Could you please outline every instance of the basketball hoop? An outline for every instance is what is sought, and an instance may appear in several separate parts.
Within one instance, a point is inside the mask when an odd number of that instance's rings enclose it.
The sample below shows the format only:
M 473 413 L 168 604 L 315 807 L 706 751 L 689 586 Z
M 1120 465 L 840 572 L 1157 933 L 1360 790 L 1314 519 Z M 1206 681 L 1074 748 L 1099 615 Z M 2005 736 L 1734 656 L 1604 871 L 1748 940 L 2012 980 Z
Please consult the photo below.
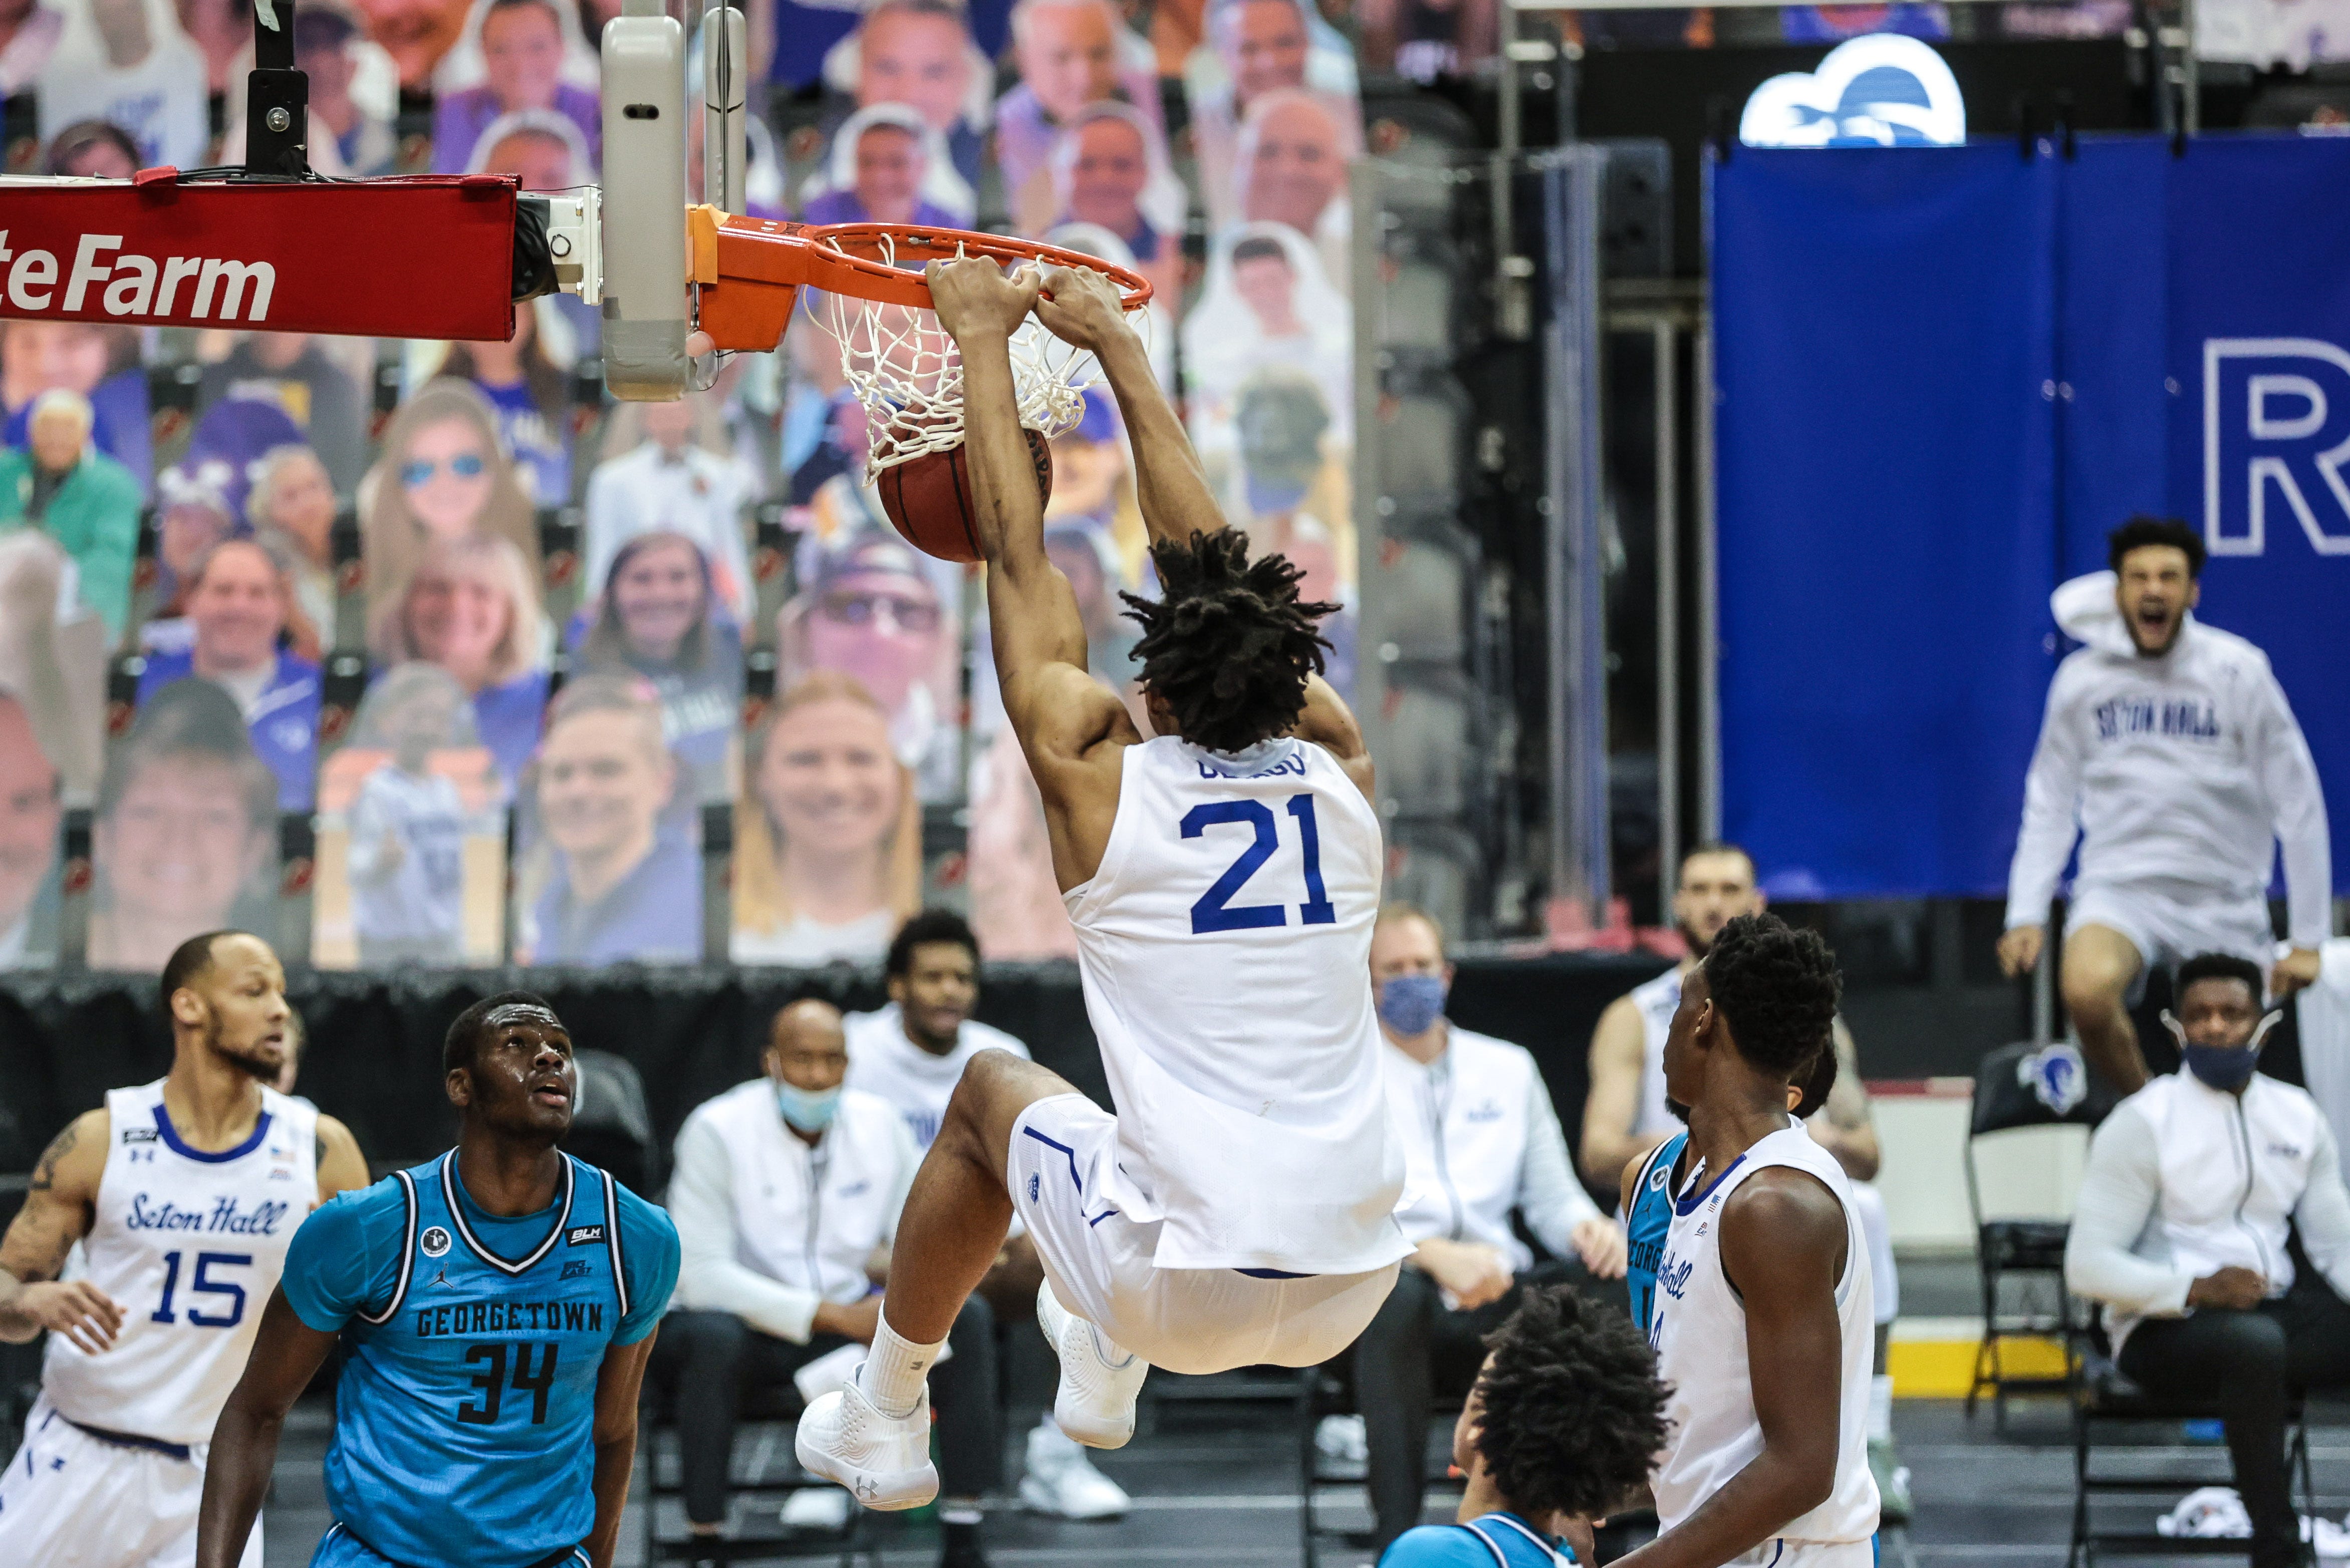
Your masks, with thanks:
M 840 344 L 845 377 L 867 412 L 869 446 L 865 476 L 868 483 L 892 465 L 960 446 L 965 436 L 962 364 L 954 341 L 938 323 L 922 271 L 928 261 L 971 256 L 1082 268 L 1101 274 L 1118 288 L 1129 320 L 1149 302 L 1152 286 L 1139 275 L 1073 251 L 996 234 L 895 224 L 805 225 L 729 216 L 706 206 L 688 210 L 693 281 L 700 286 L 700 326 L 719 348 L 771 349 L 782 337 L 800 285 L 820 291 L 816 323 Z M 1032 317 L 1012 336 L 1011 349 L 1018 422 L 1049 441 L 1076 427 L 1084 413 L 1083 391 L 1103 379 L 1096 356 L 1055 337 Z

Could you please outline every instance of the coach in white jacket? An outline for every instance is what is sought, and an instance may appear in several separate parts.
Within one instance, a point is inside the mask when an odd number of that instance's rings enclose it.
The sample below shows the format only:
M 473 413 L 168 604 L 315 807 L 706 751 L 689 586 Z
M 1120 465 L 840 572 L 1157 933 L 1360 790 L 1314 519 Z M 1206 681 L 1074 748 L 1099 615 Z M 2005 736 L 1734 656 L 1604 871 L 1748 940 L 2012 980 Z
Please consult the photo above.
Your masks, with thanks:
M 870 1344 L 881 1303 L 873 1279 L 885 1266 L 920 1156 L 899 1110 L 879 1097 L 841 1086 L 848 1060 L 838 1011 L 824 1002 L 806 999 L 777 1012 L 763 1063 L 766 1073 L 696 1107 L 679 1133 L 668 1202 L 682 1252 L 678 1287 L 648 1372 L 674 1392 L 688 1521 L 695 1535 L 721 1535 L 728 1520 L 726 1477 L 741 1389 L 774 1386 L 845 1344 Z M 1000 1484 L 1002 1448 L 992 1312 L 975 1296 L 954 1323 L 949 1356 L 932 1371 L 942 1474 L 943 1565 L 979 1563 L 978 1499 Z
M 2158 1397 L 2216 1404 L 2222 1415 L 2238 1488 L 2253 1524 L 2253 1568 L 2283 1568 L 2303 1559 L 2283 1454 L 2284 1417 L 2291 1391 L 2350 1382 L 2350 1210 L 2333 1133 L 2310 1094 L 2254 1072 L 2259 1045 L 2276 1015 L 2261 1016 L 2261 967 L 2234 954 L 2193 956 L 2178 970 L 2178 1019 L 2165 1018 L 2179 1036 L 2185 1065 L 2126 1099 L 2094 1135 L 2066 1251 L 2065 1282 L 2074 1293 L 2105 1303 L 2120 1369 Z M 2303 1251 L 2321 1277 L 2298 1272 L 2287 1244 L 2289 1223 L 2297 1225 Z
M 2269 992 L 2280 998 L 2314 981 L 2330 923 L 2330 849 L 2324 805 L 2311 753 L 2265 655 L 2248 640 L 2194 620 L 2206 547 L 2185 524 L 2138 516 L 2108 536 L 2113 572 L 2077 578 L 2059 587 L 2051 604 L 2062 629 L 2085 644 L 2057 668 L 2028 778 L 1999 958 L 2009 974 L 2027 972 L 2039 961 L 2050 904 L 2078 831 L 2082 841 L 2062 966 L 2064 1002 L 2089 1062 L 2126 1092 L 2147 1079 L 2126 1006 L 2147 966 L 2209 951 L 2235 953 L 2266 967 L 2274 941 L 2266 898 L 2275 840 L 2283 846 L 2292 950 L 2268 971 Z
M 1451 975 L 1436 920 L 1413 906 L 1393 903 L 1379 912 L 1369 958 L 1385 1046 L 1382 1054 L 1394 1133 L 1406 1153 L 1406 1184 L 1397 1220 L 1416 1251 L 1355 1350 L 1355 1384 L 1367 1446 L 1367 1469 L 1377 1551 L 1419 1521 L 1432 1386 L 1440 1370 L 1465 1390 L 1483 1359 L 1482 1337 L 1508 1317 L 1523 1287 L 1561 1280 L 1619 1280 L 1626 1272 L 1626 1241 L 1621 1227 L 1601 1214 L 1575 1178 L 1556 1112 L 1533 1056 L 1522 1047 L 1457 1027 L 1441 1014 Z M 1511 1227 L 1513 1210 L 1559 1262 L 1538 1266 Z

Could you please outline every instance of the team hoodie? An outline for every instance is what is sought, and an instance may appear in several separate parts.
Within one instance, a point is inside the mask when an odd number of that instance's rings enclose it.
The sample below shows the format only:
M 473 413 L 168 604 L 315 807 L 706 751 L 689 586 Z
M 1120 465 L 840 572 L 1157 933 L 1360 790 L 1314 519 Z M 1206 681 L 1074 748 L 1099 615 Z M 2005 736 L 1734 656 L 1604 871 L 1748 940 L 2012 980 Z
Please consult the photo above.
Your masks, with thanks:
M 2085 645 L 2064 659 L 2051 684 L 2042 730 L 2026 781 L 2024 813 L 2009 882 L 2008 927 L 2043 922 L 2079 829 L 2079 883 L 2144 885 L 2185 901 L 2237 901 L 2264 895 L 2272 862 L 2272 837 L 2282 844 L 2292 945 L 2314 949 L 2329 935 L 2330 847 L 2325 809 L 2312 754 L 2264 653 L 2241 637 L 2199 623 L 2189 611 L 2170 651 L 2156 659 L 2138 655 L 2114 599 L 2116 576 L 2107 570 L 2072 579 L 2052 595 L 2052 611 L 2064 633 Z

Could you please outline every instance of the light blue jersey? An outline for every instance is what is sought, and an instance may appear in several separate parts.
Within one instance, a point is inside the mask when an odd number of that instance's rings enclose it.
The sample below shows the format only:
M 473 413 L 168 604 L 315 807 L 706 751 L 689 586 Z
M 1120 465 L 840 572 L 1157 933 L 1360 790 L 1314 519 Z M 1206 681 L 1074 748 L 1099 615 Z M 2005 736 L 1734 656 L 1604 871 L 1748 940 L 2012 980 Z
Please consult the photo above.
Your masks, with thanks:
M 1397 1539 L 1380 1558 L 1379 1568 L 1569 1568 L 1578 1561 L 1564 1542 L 1540 1533 L 1514 1512 L 1494 1512 L 1463 1523 L 1416 1527 Z
M 1628 1246 L 1627 1277 L 1633 1319 L 1645 1336 L 1651 1334 L 1650 1315 L 1657 1278 L 1673 1213 L 1671 1172 L 1690 1137 L 1685 1130 L 1673 1136 L 1648 1155 L 1634 1183 L 1631 1204 L 1624 1218 Z
M 338 1564 L 373 1557 L 415 1568 L 521 1568 L 561 1562 L 592 1530 L 593 1417 L 598 1379 L 607 1349 L 640 1341 L 655 1329 L 678 1276 L 679 1245 L 669 1218 L 598 1169 L 567 1157 L 556 1203 L 536 1214 L 510 1220 L 486 1214 L 462 1188 L 454 1152 L 324 1205 L 296 1232 L 282 1279 L 288 1303 L 313 1330 L 347 1333 L 351 1349 L 336 1397 L 336 1428 L 325 1466 L 327 1499 L 338 1522 L 313 1563 Z

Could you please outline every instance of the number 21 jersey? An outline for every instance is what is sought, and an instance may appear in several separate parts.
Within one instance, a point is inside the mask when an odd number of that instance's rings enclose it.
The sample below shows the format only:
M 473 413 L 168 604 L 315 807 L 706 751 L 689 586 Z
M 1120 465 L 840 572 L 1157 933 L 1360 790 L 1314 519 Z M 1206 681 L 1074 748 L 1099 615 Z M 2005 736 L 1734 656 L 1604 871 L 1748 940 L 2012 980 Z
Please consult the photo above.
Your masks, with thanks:
M 1309 1275 L 1377 1271 L 1410 1251 L 1392 1217 L 1404 1181 L 1401 1147 L 1390 1136 L 1367 962 L 1383 873 L 1381 835 L 1373 807 L 1325 747 L 1287 736 L 1224 754 L 1164 736 L 1125 749 L 1117 814 L 1096 876 L 1064 897 L 1078 941 L 1082 983 L 1118 1115 L 1119 1156 L 1104 1196 L 1134 1222 L 1162 1221 L 1153 1260 L 1159 1267 L 1259 1269 Z
M 310 1328 L 348 1334 L 351 1349 L 337 1393 L 336 1428 L 325 1467 L 328 1504 L 342 1530 L 392 1562 L 520 1568 L 577 1544 L 592 1527 L 593 1415 L 598 1378 L 608 1348 L 639 1341 L 654 1330 L 676 1280 L 679 1244 L 666 1216 L 596 1168 L 566 1157 L 554 1205 L 520 1219 L 491 1216 L 463 1189 L 454 1152 L 327 1204 L 301 1230 L 286 1264 L 287 1303 Z
M 264 1087 L 256 1127 L 237 1147 L 200 1151 L 185 1144 L 164 1106 L 162 1080 L 107 1094 L 108 1146 L 91 1226 L 82 1244 L 86 1277 L 123 1309 L 122 1329 L 111 1348 L 93 1357 L 59 1334 L 47 1336 L 43 1391 L 60 1414 L 80 1425 L 177 1444 L 208 1443 L 224 1401 L 244 1371 L 265 1301 L 278 1280 L 292 1237 L 317 1201 L 315 1109 Z

